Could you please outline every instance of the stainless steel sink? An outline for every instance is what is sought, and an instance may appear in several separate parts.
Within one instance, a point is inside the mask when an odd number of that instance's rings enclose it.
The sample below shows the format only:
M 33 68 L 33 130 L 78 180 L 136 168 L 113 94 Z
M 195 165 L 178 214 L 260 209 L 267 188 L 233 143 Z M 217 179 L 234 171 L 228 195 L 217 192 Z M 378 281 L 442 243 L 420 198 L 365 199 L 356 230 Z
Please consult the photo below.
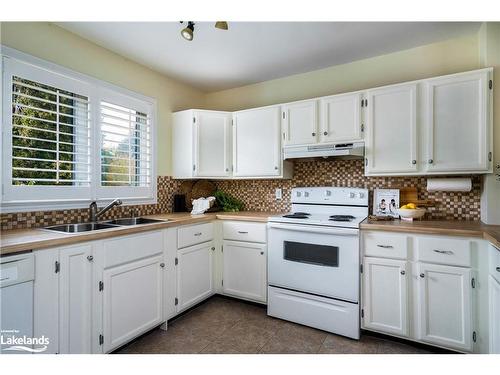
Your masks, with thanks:
M 108 224 L 110 224 L 122 226 L 127 226 L 136 225 L 147 224 L 160 223 L 168 221 L 168 220 L 153 219 L 140 217 L 136 217 L 132 218 L 127 218 L 117 219 L 105 222 Z
M 79 223 L 77 224 L 68 224 L 52 226 L 43 228 L 47 230 L 67 233 L 76 233 L 92 231 L 105 229 L 116 228 L 119 226 L 108 223 Z

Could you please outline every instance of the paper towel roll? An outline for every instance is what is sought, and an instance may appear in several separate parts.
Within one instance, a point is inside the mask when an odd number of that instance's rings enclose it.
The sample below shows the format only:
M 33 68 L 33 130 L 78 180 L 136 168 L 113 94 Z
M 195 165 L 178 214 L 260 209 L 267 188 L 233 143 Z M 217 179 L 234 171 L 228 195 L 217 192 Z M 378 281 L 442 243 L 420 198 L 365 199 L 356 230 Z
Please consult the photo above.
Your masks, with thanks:
M 427 191 L 431 192 L 434 191 L 464 192 L 469 192 L 472 188 L 472 182 L 470 178 L 428 178 L 427 181 Z

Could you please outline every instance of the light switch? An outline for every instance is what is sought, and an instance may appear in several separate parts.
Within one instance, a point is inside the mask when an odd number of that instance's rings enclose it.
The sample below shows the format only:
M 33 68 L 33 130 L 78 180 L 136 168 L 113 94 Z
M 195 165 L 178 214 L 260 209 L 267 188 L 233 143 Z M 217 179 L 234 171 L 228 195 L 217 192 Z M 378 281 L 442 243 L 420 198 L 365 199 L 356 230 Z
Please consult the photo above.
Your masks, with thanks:
M 276 200 L 281 200 L 282 198 L 282 189 L 280 188 L 276 188 L 275 191 L 275 196 Z

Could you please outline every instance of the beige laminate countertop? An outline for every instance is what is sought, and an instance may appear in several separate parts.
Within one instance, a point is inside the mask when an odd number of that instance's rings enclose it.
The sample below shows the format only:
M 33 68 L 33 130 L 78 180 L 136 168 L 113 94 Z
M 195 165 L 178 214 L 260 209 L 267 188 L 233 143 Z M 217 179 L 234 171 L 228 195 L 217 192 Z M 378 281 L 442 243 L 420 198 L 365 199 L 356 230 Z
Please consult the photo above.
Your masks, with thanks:
M 65 245 L 69 245 L 81 242 L 108 238 L 117 236 L 183 225 L 210 221 L 215 219 L 228 220 L 236 220 L 262 222 L 268 222 L 268 217 L 280 214 L 272 212 L 259 212 L 243 211 L 241 212 L 224 212 L 210 213 L 199 215 L 192 215 L 188 213 L 175 213 L 152 215 L 146 217 L 169 220 L 166 222 L 134 226 L 126 226 L 81 233 L 63 233 L 48 231 L 41 229 L 25 229 L 4 231 L 0 232 L 0 255 L 11 254 L 24 251 L 33 250 Z
M 500 225 L 487 225 L 477 221 L 449 221 L 427 220 L 409 222 L 400 220 L 386 221 L 372 221 L 368 219 L 360 224 L 360 229 L 365 230 L 376 230 L 425 234 L 433 234 L 459 236 L 478 237 L 487 240 L 500 249 Z

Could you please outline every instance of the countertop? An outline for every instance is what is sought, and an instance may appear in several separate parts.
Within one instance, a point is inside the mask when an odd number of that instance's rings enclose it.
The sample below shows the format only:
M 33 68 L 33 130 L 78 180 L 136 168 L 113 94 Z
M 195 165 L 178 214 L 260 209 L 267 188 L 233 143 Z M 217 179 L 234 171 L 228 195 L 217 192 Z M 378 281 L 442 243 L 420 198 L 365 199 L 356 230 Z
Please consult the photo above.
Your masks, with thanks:
M 431 234 L 475 237 L 482 238 L 489 241 L 498 248 L 500 248 L 500 225 L 487 225 L 478 221 L 458 221 L 418 220 L 411 222 L 398 220 L 388 221 L 372 221 L 368 219 L 360 223 L 360 229 L 365 230 L 376 230 L 425 234 Z
M 226 220 L 239 220 L 246 221 L 267 222 L 268 217 L 280 214 L 273 212 L 258 212 L 245 211 L 241 212 L 222 212 L 210 213 L 199 215 L 192 215 L 189 213 L 174 213 L 151 215 L 146 217 L 167 220 L 167 222 L 157 223 L 130 227 L 125 226 L 88 232 L 78 233 L 62 233 L 49 231 L 41 229 L 25 229 L 4 231 L 0 232 L 0 255 L 6 255 L 24 251 L 41 249 L 78 243 L 88 241 L 108 238 L 112 237 L 177 226 L 209 221 L 217 219 Z

